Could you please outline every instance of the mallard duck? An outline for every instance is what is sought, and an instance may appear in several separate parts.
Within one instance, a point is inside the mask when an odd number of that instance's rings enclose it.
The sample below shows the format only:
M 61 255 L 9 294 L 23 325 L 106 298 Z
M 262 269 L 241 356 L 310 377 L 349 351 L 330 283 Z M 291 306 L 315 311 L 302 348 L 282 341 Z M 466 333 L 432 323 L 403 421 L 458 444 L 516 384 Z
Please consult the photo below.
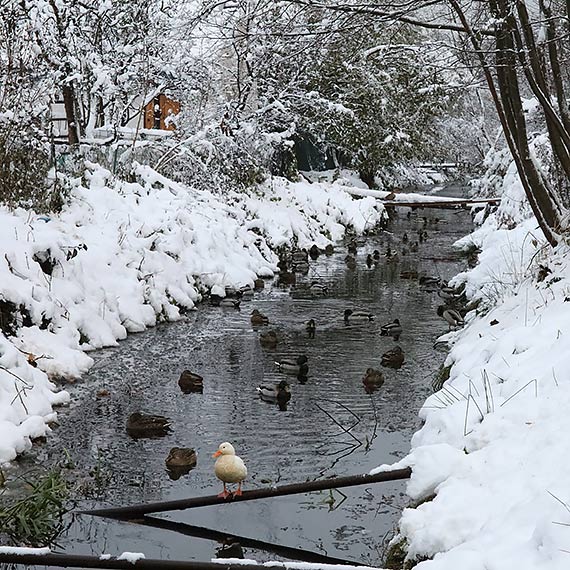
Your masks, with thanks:
M 363 377 L 362 382 L 367 390 L 373 390 L 378 388 L 384 384 L 384 377 L 381 371 L 372 368 L 368 368 L 365 373 Z
M 288 382 L 283 379 L 279 384 L 272 386 L 261 385 L 256 388 L 262 400 L 273 402 L 283 405 L 287 404 L 291 398 L 291 394 Z
M 230 285 L 226 285 L 225 288 L 225 296 L 228 297 L 238 297 L 240 296 L 240 292 L 234 287 Z
M 279 275 L 279 283 L 285 285 L 292 285 L 296 283 L 296 275 L 294 272 L 282 271 Z
M 297 263 L 308 262 L 308 253 L 307 251 L 303 249 L 304 250 L 296 250 L 291 254 L 291 258 L 292 262 Z
M 280 361 L 276 361 L 275 363 L 280 371 L 289 374 L 299 374 L 306 368 L 308 372 L 307 358 L 306 355 L 301 355 L 294 359 L 284 359 Z
M 324 296 L 328 293 L 328 289 L 327 286 L 322 284 L 317 281 L 312 281 L 310 286 L 309 287 L 310 291 L 315 295 Z
M 264 347 L 270 348 L 274 348 L 277 346 L 278 340 L 277 334 L 273 330 L 269 330 L 269 331 L 261 333 L 259 337 L 260 344 Z
M 419 248 L 419 245 L 417 241 L 410 243 L 410 250 L 413 254 L 414 253 L 418 252 Z
M 225 308 L 230 308 L 239 309 L 241 301 L 241 300 L 237 298 L 223 297 L 216 305 Z
M 357 254 L 357 242 L 354 240 L 348 244 L 347 249 L 348 253 L 353 255 Z
M 407 243 L 409 239 L 407 233 L 404 233 L 402 238 L 402 242 L 405 243 Z
M 328 256 L 333 255 L 334 251 L 334 246 L 331 244 L 327 244 L 325 248 L 325 254 Z
M 381 255 L 379 251 L 378 250 L 374 250 L 372 256 L 373 256 L 373 260 L 376 262 L 380 261 L 381 257 Z
M 398 252 L 389 248 L 388 247 L 385 257 L 387 263 L 396 263 L 399 259 Z
M 250 320 L 253 326 L 265 325 L 269 324 L 269 318 L 263 314 L 257 309 L 254 309 L 251 314 Z
M 389 367 L 397 369 L 401 367 L 404 361 L 404 353 L 401 347 L 397 346 L 383 354 L 381 358 L 381 366 Z
M 374 262 L 374 261 L 371 254 L 368 254 L 366 258 L 366 264 L 368 268 L 371 268 L 373 266 Z
M 187 448 L 173 447 L 170 451 L 165 461 L 167 467 L 175 469 L 178 468 L 191 468 L 197 465 L 197 456 L 195 450 L 191 448 Z
M 437 309 L 437 315 L 445 319 L 449 326 L 449 331 L 453 325 L 454 328 L 464 325 L 464 320 L 460 313 L 456 309 L 448 308 L 440 305 Z
M 292 268 L 294 272 L 305 274 L 309 272 L 310 267 L 308 262 L 304 261 L 302 262 L 293 262 Z
M 245 285 L 239 288 L 238 294 L 241 299 L 250 299 L 253 297 L 254 293 L 253 288 L 249 285 Z
M 308 376 L 309 368 L 307 363 L 301 364 L 298 372 L 296 376 L 299 382 L 303 384 L 307 382 Z
M 203 393 L 203 378 L 199 375 L 188 370 L 184 370 L 181 374 L 179 379 L 178 384 L 183 392 L 186 393 L 196 392 Z
M 429 286 L 439 286 L 441 279 L 437 277 L 433 276 L 425 276 L 425 275 L 419 277 L 419 283 L 420 285 Z
M 398 318 L 397 318 L 392 322 L 381 326 L 380 333 L 381 336 L 392 336 L 396 342 L 398 341 L 403 329 Z
M 265 283 L 264 279 L 260 278 L 256 278 L 254 281 L 254 288 L 257 289 L 264 289 L 265 285 Z
M 309 250 L 309 257 L 310 255 L 311 259 L 316 260 L 319 256 L 321 253 L 321 251 L 314 243 Z
M 305 323 L 305 327 L 309 335 L 309 338 L 314 338 L 315 336 L 316 328 L 316 324 L 314 319 L 311 319 Z
M 446 301 L 454 302 L 458 301 L 464 297 L 463 292 L 459 293 L 452 287 L 447 286 L 442 284 L 438 292 L 438 296 Z
M 226 483 L 238 483 L 238 489 L 233 493 L 237 496 L 242 495 L 241 485 L 247 474 L 247 469 L 242 459 L 235 455 L 235 450 L 231 443 L 225 442 L 220 445 L 218 449 L 213 455 L 214 458 L 218 458 L 215 463 L 214 470 L 216 477 L 223 482 L 223 492 L 218 495 L 219 497 L 226 498 L 232 494 L 226 490 Z
M 374 319 L 374 315 L 368 312 L 364 311 L 360 311 L 358 310 L 354 311 L 350 309 L 346 309 L 344 312 L 344 319 L 345 323 L 356 321 L 370 321 Z
M 127 421 L 126 429 L 128 434 L 134 438 L 157 437 L 164 436 L 171 431 L 170 422 L 166 417 L 158 415 L 144 414 L 139 412 L 135 412 L 130 415 Z
M 345 258 L 344 260 L 346 264 L 350 267 L 356 267 L 356 260 L 354 256 L 350 254 L 348 254 Z

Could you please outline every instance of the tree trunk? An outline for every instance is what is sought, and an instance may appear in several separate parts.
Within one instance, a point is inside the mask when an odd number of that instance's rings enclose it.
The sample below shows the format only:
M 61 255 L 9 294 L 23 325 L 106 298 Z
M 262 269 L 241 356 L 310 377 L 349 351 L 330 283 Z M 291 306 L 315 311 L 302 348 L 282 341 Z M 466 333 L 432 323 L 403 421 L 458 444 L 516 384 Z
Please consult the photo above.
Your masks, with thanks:
M 79 142 L 79 132 L 76 115 L 75 99 L 75 95 L 72 85 L 67 84 L 62 87 L 63 98 L 68 128 L 68 141 L 70 145 L 77 145 Z
M 480 62 L 500 120 L 506 141 L 514 161 L 527 198 L 539 225 L 549 243 L 554 246 L 558 240 L 556 233 L 560 229 L 561 213 L 560 207 L 535 163 L 530 151 L 519 86 L 513 37 L 513 22 L 510 11 L 504 0 L 490 0 L 489 5 L 492 16 L 503 23 L 495 33 L 495 64 L 489 62 L 481 45 L 479 36 L 470 26 L 466 14 L 457 0 L 448 0 L 467 32 Z M 496 84 L 491 70 L 496 70 Z
M 364 168 L 359 170 L 359 176 L 362 181 L 367 184 L 370 189 L 376 188 L 375 173 L 373 169 Z

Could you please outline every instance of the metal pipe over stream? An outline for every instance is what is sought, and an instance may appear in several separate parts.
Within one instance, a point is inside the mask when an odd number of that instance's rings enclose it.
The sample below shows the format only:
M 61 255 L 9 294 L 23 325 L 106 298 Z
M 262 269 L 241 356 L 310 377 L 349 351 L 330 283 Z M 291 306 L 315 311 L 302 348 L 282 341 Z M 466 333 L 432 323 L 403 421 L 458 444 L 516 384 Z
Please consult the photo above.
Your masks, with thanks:
M 226 499 L 214 495 L 176 500 L 109 508 L 81 511 L 80 514 L 85 514 L 124 520 L 131 520 L 149 514 L 231 503 L 317 491 L 383 482 L 407 479 L 411 477 L 411 468 L 406 468 L 380 472 L 373 475 L 364 474 L 291 484 L 275 487 L 245 491 L 239 496 L 232 495 Z

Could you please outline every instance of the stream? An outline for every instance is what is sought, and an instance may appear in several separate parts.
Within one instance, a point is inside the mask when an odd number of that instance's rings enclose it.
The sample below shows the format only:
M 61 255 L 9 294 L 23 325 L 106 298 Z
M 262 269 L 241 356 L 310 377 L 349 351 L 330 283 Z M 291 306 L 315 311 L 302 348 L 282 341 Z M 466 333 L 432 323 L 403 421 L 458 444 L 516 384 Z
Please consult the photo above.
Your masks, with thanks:
M 222 441 L 231 441 L 250 471 L 244 489 L 367 472 L 378 465 L 397 461 L 408 452 L 412 434 L 421 426 L 417 412 L 431 391 L 431 383 L 446 354 L 434 349 L 435 338 L 447 331 L 447 325 L 435 312 L 442 301 L 436 293 L 423 290 L 416 279 L 401 278 L 402 272 L 413 271 L 448 279 L 466 267 L 466 260 L 452 249 L 453 242 L 470 231 L 472 224 L 468 210 L 417 210 L 407 216 L 408 208 L 401 208 L 385 229 L 360 240 L 356 269 L 345 264 L 346 245 L 337 244 L 334 254 L 311 261 L 308 276 L 299 275 L 295 286 L 282 287 L 270 281 L 238 310 L 202 305 L 176 323 L 165 323 L 129 337 L 117 347 L 94 352 L 95 366 L 80 382 L 66 387 L 71 393 L 71 406 L 59 410 L 59 424 L 45 442 L 36 445 L 15 464 L 21 473 L 38 464 L 46 466 L 68 458 L 74 466 L 68 470 L 84 491 L 77 510 L 214 494 L 221 491 L 221 483 L 214 478 L 212 454 Z M 159 518 L 309 551 L 361 564 L 381 566 L 385 547 L 407 502 L 404 481 L 328 491 L 166 513 Z M 160 528 L 75 514 L 55 551 L 91 555 L 144 552 L 147 558 L 209 561 L 221 546 L 217 535 L 189 536 L 192 527 Z M 261 383 L 276 383 L 285 377 L 277 371 L 274 360 L 306 353 L 309 365 L 308 381 L 302 384 L 290 375 L 292 397 L 286 411 L 260 400 L 255 389 Z M 399 317 L 404 330 L 398 344 L 405 352 L 405 364 L 400 370 L 384 369 L 385 385 L 369 395 L 361 380 L 367 367 L 380 368 L 380 355 L 397 344 L 389 337 L 380 336 L 380 326 Z M 135 410 L 164 415 L 171 419 L 173 431 L 164 438 L 134 440 L 125 433 L 126 418 Z M 173 446 L 192 447 L 197 451 L 197 467 L 177 479 L 170 479 L 164 460 Z M 262 348 L 249 319 L 254 307 L 267 315 L 280 340 L 276 350 Z M 177 382 L 184 368 L 204 376 L 204 393 L 182 394 Z M 376 315 L 371 323 L 345 325 L 342 314 L 346 308 L 361 308 Z M 244 556 L 261 561 L 286 558 L 259 545 L 244 545 Z M 307 287 L 314 279 L 328 287 L 328 295 L 313 299 Z M 464 196 L 462 186 L 427 190 L 447 196 Z M 418 229 L 429 235 L 416 252 L 403 253 L 418 237 Z M 383 259 L 368 269 L 364 259 L 377 248 Z M 314 317 L 317 335 L 310 339 L 303 323 Z M 388 262 L 383 258 L 388 246 L 400 254 L 397 262 Z M 410 242 L 401 242 L 406 232 Z

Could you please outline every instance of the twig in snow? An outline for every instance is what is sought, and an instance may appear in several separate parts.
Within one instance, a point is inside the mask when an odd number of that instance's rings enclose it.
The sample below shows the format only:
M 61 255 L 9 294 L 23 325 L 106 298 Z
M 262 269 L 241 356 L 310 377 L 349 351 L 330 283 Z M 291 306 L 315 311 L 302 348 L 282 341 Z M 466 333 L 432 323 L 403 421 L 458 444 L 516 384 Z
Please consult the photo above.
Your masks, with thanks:
M 531 384 L 534 383 L 535 385 L 535 397 L 537 397 L 538 388 L 536 379 L 533 379 L 526 384 L 518 390 L 503 402 L 500 407 L 504 406 L 505 404 L 511 400 Z
M 474 404 L 477 408 L 481 416 L 481 420 L 485 419 L 484 418 L 484 415 L 476 401 L 471 394 L 470 394 L 467 400 L 466 411 L 465 415 L 464 428 L 464 436 L 466 436 L 474 430 L 467 432 L 467 427 L 469 408 L 470 401 L 473 401 Z
M 483 376 L 483 384 L 485 392 L 486 405 L 487 409 L 487 413 L 491 413 L 494 412 L 494 401 L 492 392 L 492 388 L 486 370 L 483 370 L 482 374 Z
M 10 370 L 4 367 L 5 366 L 0 366 L 0 370 L 2 370 L 13 376 L 20 381 L 26 386 L 30 388 L 32 387 L 31 385 L 22 378 Z

